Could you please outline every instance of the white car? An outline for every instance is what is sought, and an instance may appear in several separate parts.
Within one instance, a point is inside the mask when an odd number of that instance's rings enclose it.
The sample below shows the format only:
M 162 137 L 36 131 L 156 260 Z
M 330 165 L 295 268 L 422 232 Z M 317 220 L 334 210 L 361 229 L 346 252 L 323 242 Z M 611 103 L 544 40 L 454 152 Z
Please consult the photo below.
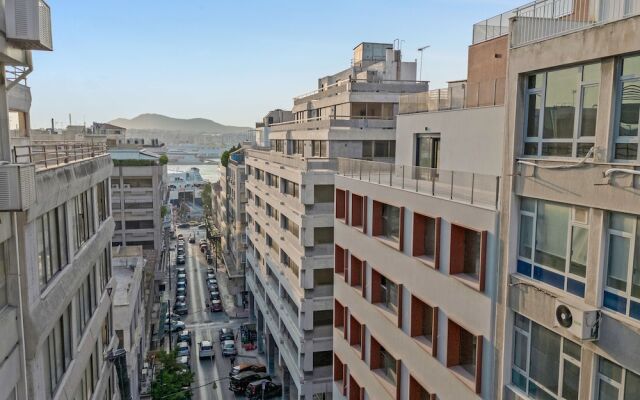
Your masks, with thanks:
M 213 345 L 210 341 L 204 340 L 199 343 L 199 357 L 200 359 L 205 358 L 212 358 L 215 356 L 214 352 Z

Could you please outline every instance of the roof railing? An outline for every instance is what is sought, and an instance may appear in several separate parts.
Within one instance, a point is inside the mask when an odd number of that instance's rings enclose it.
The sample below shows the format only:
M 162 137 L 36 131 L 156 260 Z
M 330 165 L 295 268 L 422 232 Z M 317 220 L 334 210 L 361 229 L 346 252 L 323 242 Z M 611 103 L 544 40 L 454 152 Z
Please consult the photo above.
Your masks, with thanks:
M 43 169 L 85 159 L 107 154 L 107 148 L 105 144 L 99 144 L 88 142 L 57 142 L 59 143 L 43 144 L 19 145 L 13 147 L 12 152 L 13 163 L 22 163 L 35 164 L 37 169 Z

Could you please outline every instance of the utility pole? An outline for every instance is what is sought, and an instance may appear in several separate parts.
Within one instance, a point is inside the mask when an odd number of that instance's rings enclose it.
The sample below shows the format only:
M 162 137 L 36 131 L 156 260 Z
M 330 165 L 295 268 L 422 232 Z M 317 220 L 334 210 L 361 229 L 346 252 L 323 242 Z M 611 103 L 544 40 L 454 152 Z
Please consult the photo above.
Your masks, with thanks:
M 422 81 L 422 77 L 423 61 L 423 51 L 429 48 L 430 46 L 431 45 L 427 45 L 417 49 L 420 53 L 420 66 L 419 77 L 419 81 Z

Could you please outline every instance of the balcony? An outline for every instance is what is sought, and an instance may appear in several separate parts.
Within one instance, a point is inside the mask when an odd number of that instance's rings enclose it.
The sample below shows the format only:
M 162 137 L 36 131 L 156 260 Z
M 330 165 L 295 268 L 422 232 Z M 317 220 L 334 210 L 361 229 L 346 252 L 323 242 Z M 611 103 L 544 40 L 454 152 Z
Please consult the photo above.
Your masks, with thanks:
M 498 205 L 500 177 L 474 173 L 401 165 L 353 159 L 338 158 L 338 174 L 350 178 L 386 186 L 393 187 L 445 199 L 492 209 L 497 209 Z
M 414 113 L 444 111 L 482 107 L 496 106 L 504 104 L 505 85 L 505 78 L 473 83 L 463 83 L 446 88 L 430 90 L 426 92 L 401 95 L 399 105 L 399 114 L 410 114 Z
M 283 165 L 295 169 L 304 171 L 315 170 L 335 170 L 337 167 L 337 163 L 335 159 L 323 158 L 306 158 L 298 156 L 287 155 L 273 151 L 263 150 L 248 150 L 248 157 L 257 160 L 261 160 L 267 163 L 271 163 Z
M 527 4 L 512 11 L 510 16 L 514 18 L 511 30 L 511 41 L 510 46 L 513 48 L 549 39 L 569 33 L 620 20 L 640 14 L 640 0 L 539 0 Z
M 107 154 L 107 149 L 105 144 L 95 144 L 91 142 L 52 142 L 48 144 L 28 145 L 19 145 L 13 147 L 12 152 L 12 162 L 20 164 L 35 164 L 37 170 L 45 169 L 81 160 L 89 159 L 98 156 Z
M 328 86 L 305 93 L 299 96 L 294 97 L 294 105 L 319 99 L 351 92 L 365 92 L 388 93 L 402 93 L 422 91 L 428 90 L 429 81 L 413 81 L 385 80 L 377 82 L 368 81 L 364 79 L 345 79 Z
M 369 116 L 365 117 L 353 116 L 329 116 L 325 117 L 308 118 L 303 120 L 290 121 L 271 125 L 271 132 L 298 130 L 316 130 L 336 128 L 371 129 L 395 129 L 395 120 L 392 118 L 386 118 Z

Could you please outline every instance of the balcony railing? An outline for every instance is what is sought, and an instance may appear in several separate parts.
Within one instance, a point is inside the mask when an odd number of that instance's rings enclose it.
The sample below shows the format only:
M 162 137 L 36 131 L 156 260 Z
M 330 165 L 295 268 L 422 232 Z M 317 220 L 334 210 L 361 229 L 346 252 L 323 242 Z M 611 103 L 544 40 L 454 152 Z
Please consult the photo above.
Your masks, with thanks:
M 394 116 L 354 116 L 330 115 L 321 117 L 313 117 L 300 120 L 289 121 L 270 125 L 271 130 L 275 132 L 291 130 L 311 130 L 335 128 L 356 128 L 360 129 L 365 128 L 392 129 L 395 127 Z
M 338 174 L 344 176 L 360 180 L 428 195 L 436 197 L 493 209 L 498 209 L 500 176 L 496 176 L 466 172 L 419 167 L 344 158 L 338 158 Z
M 36 165 L 36 169 L 42 169 L 75 161 L 92 158 L 101 155 L 107 154 L 107 149 L 105 144 L 98 144 L 86 142 L 70 142 L 60 143 L 22 145 L 13 147 L 12 152 L 13 162 L 18 163 L 32 163 Z
M 500 105 L 504 105 L 505 83 L 505 78 L 473 83 L 464 83 L 446 88 L 430 90 L 426 92 L 401 95 L 399 105 L 399 114 L 406 114 L 450 110 Z
M 303 94 L 298 96 L 294 97 L 294 105 L 324 97 L 327 97 L 347 92 L 368 92 L 399 93 L 423 91 L 428 90 L 429 81 L 395 80 L 369 81 L 365 79 L 345 79 L 335 83 Z
M 325 169 L 328 170 L 335 170 L 337 167 L 336 160 L 329 158 L 305 158 L 298 155 L 287 155 L 273 151 L 263 150 L 253 150 L 248 150 L 247 157 L 252 158 L 250 157 L 277 164 L 281 164 L 295 169 L 299 169 L 304 171 Z M 255 183 L 255 178 L 251 177 L 248 181 Z

